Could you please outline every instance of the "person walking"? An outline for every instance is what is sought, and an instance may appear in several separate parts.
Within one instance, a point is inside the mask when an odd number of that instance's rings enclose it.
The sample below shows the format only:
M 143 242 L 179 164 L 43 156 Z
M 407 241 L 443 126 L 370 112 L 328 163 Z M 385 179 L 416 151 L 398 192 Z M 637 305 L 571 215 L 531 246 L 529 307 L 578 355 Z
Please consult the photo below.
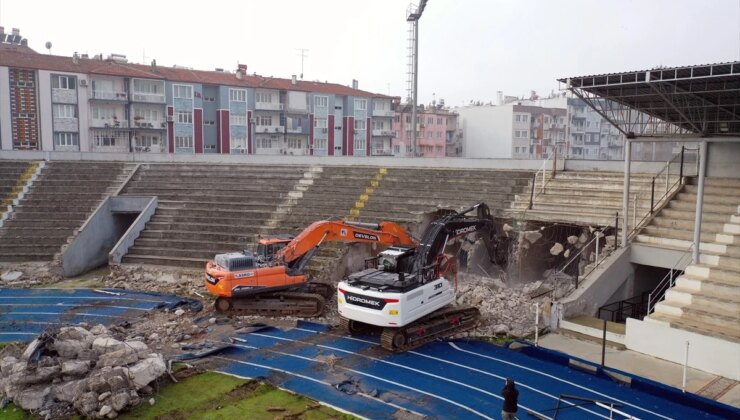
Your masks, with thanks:
M 504 400 L 502 411 L 502 420 L 515 420 L 518 407 L 518 397 L 519 393 L 516 388 L 515 383 L 511 378 L 507 378 L 502 393 Z

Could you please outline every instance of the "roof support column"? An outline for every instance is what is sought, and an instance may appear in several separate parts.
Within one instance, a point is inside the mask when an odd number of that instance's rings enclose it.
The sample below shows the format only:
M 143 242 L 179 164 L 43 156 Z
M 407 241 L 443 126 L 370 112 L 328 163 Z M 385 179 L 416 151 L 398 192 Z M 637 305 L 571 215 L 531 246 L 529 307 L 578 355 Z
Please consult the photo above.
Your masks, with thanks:
M 625 138 L 625 148 L 624 157 L 625 161 L 624 174 L 623 207 L 622 240 L 622 247 L 626 247 L 628 243 L 628 239 L 629 231 L 628 227 L 629 213 L 629 201 L 630 179 L 631 151 L 631 145 L 632 143 L 629 138 Z
M 702 221 L 703 201 L 704 185 L 706 168 L 707 152 L 707 141 L 703 140 L 700 144 L 698 177 L 698 185 L 696 201 L 695 222 L 693 240 L 693 245 L 692 264 L 699 264 L 700 252 L 701 228 Z

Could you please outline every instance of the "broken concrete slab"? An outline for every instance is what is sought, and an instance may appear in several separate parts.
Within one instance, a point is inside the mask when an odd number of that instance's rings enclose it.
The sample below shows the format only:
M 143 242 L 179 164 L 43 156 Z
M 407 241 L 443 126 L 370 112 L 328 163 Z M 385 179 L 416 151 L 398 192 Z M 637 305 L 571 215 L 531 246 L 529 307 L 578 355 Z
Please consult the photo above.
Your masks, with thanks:
M 556 243 L 551 247 L 550 251 L 551 255 L 557 256 L 558 255 L 562 252 L 563 252 L 564 248 L 562 244 L 558 243 Z
M 156 355 L 156 356 L 145 359 L 128 368 L 129 377 L 133 382 L 137 390 L 147 385 L 167 371 L 166 365 L 161 355 Z
M 0 275 L 0 281 L 7 282 L 12 282 L 18 280 L 23 276 L 23 272 L 19 271 L 7 271 Z
M 49 399 L 52 390 L 49 387 L 41 385 L 36 386 L 27 388 L 19 392 L 17 396 L 13 400 L 15 404 L 16 404 L 25 410 L 37 410 L 43 407 Z
M 77 358 L 84 350 L 88 350 L 89 346 L 86 342 L 70 339 L 68 340 L 56 340 L 49 346 L 58 353 L 60 357 L 65 358 Z
M 533 244 L 534 243 L 540 239 L 543 235 L 543 234 L 538 231 L 527 231 L 523 233 L 524 237 L 528 242 Z
M 120 350 L 106 353 L 100 356 L 97 363 L 97 366 L 105 367 L 110 366 L 125 366 L 136 362 L 139 360 L 139 356 L 136 351 L 128 347 L 125 347 Z
M 86 374 L 90 369 L 90 361 L 71 360 L 62 362 L 61 373 L 63 375 L 76 376 L 80 376 Z
M 119 351 L 124 349 L 125 347 L 124 343 L 120 341 L 110 337 L 99 337 L 94 340 L 92 346 L 93 352 L 94 350 L 96 354 L 101 355 L 108 353 Z
M 71 403 L 74 402 L 75 398 L 83 393 L 88 382 L 84 379 L 79 379 L 54 385 L 52 389 L 54 396 L 57 400 L 63 401 Z

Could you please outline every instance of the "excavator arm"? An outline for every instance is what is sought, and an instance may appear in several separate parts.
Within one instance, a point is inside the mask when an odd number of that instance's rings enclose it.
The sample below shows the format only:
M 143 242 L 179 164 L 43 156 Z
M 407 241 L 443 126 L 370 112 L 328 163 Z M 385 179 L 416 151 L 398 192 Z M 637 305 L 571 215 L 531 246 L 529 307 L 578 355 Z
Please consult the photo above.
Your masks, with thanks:
M 378 243 L 386 245 L 412 247 L 416 246 L 416 242 L 403 227 L 393 222 L 383 222 L 375 224 L 354 222 L 341 220 L 326 220 L 315 222 L 305 229 L 275 255 L 278 261 L 282 261 L 286 266 L 290 267 L 290 271 L 301 272 L 322 244 L 327 241 L 359 242 L 366 243 Z

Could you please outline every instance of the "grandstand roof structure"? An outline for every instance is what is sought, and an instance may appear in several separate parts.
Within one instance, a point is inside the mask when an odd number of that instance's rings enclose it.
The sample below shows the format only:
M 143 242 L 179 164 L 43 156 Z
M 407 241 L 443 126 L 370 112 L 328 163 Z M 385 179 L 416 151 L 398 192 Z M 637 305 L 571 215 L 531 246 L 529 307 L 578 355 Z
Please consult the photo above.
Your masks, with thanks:
M 564 78 L 558 79 L 566 88 L 585 101 L 629 138 L 650 137 L 651 140 L 708 137 L 740 137 L 740 61 L 680 67 L 663 68 Z

